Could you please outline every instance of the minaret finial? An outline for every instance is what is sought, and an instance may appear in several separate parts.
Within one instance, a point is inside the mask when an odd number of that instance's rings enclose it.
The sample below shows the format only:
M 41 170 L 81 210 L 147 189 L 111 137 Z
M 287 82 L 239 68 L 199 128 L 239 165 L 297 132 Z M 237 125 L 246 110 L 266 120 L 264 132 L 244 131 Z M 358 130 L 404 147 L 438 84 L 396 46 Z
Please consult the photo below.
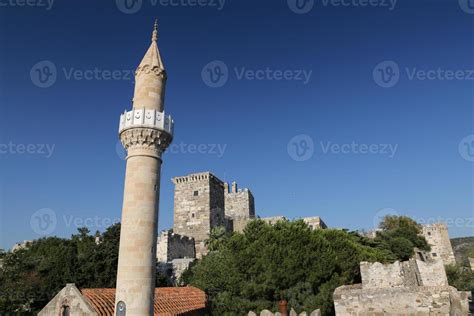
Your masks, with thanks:
M 157 41 L 158 35 L 158 20 L 156 19 L 155 18 L 154 27 L 152 38 L 152 41 Z

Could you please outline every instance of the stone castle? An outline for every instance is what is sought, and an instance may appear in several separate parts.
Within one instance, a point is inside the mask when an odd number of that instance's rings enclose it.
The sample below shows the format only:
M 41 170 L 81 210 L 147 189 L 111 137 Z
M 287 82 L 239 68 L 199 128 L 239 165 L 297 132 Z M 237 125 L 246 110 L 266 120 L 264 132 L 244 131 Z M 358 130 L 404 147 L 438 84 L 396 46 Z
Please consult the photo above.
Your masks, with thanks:
M 172 181 L 175 185 L 174 194 L 174 222 L 172 231 L 165 231 L 160 234 L 157 240 L 157 253 L 158 271 L 169 276 L 172 282 L 176 283 L 180 275 L 196 258 L 200 258 L 207 253 L 205 242 L 214 228 L 223 227 L 229 232 L 235 231 L 242 232 L 250 221 L 257 218 L 255 208 L 255 201 L 252 192 L 247 188 L 239 189 L 236 182 L 229 184 L 221 180 L 210 172 L 201 172 L 173 178 Z M 302 218 L 312 229 L 327 228 L 326 224 L 318 217 Z M 282 216 L 260 218 L 271 224 L 287 219 Z
M 436 224 L 423 225 L 423 229 L 422 233 L 425 238 L 431 247 L 430 256 L 433 258 L 439 257 L 443 261 L 445 265 L 455 264 L 456 262 L 453 249 L 450 240 L 448 232 L 448 228 L 446 224 L 442 223 L 434 223 Z
M 358 315 L 469 315 L 469 307 L 470 293 L 459 291 L 453 287 L 449 286 L 443 262 L 440 258 L 432 258 L 419 251 L 415 257 L 408 261 L 389 264 L 361 262 L 360 268 L 362 284 L 346 285 L 337 288 L 333 294 L 336 316 Z

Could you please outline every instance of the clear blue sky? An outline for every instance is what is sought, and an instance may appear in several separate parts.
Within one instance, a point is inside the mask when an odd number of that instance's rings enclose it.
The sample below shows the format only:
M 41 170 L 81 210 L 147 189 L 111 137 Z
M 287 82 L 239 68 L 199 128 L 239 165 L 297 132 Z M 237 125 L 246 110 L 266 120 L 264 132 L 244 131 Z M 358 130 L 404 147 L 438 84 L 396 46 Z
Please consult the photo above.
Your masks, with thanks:
M 0 39 L 1 142 L 0 248 L 9 248 L 18 241 L 40 237 L 44 234 L 68 237 L 85 223 L 93 231 L 102 230 L 114 219 L 120 218 L 125 162 L 119 149 L 117 132 L 120 113 L 130 108 L 134 82 L 129 79 L 129 71 L 135 69 L 149 45 L 154 17 L 159 19 L 159 46 L 169 75 L 165 109 L 175 118 L 175 152 L 164 154 L 159 225 L 162 230 L 172 226 L 173 190 L 171 177 L 209 170 L 222 179 L 250 188 L 255 195 L 257 212 L 261 216 L 283 215 L 287 217 L 321 216 L 330 227 L 372 228 L 378 216 L 392 212 L 408 215 L 424 221 L 449 220 L 451 236 L 474 235 L 474 161 L 474 143 L 470 146 L 473 124 L 474 14 L 463 0 L 399 0 L 394 8 L 378 6 L 354 6 L 364 0 L 354 0 L 347 6 L 336 6 L 340 2 L 320 0 L 300 2 L 301 12 L 292 0 L 227 0 L 223 6 L 184 6 L 195 2 L 188 0 L 163 1 L 146 0 L 130 2 L 132 14 L 127 14 L 123 1 L 74 1 L 56 0 L 50 7 L 18 6 L 19 0 L 0 0 Z M 227 68 L 227 80 L 222 87 L 211 88 L 206 73 L 217 68 L 204 66 L 213 61 L 222 61 Z M 53 70 L 50 61 L 56 69 L 56 80 L 41 82 L 38 71 Z M 38 218 L 51 222 L 56 215 L 53 227 L 38 224 Z M 106 71 L 118 71 L 113 80 Z M 51 78 L 51 72 L 43 72 L 42 78 Z

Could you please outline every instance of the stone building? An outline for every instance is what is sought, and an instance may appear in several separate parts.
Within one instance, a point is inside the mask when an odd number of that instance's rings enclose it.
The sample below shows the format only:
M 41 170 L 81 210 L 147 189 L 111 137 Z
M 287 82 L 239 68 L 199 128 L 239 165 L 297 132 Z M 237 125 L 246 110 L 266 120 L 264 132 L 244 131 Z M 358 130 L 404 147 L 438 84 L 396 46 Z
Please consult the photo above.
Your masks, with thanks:
M 434 223 L 436 224 L 423 225 L 422 234 L 430 245 L 431 249 L 430 253 L 433 258 L 441 258 L 445 265 L 455 264 L 456 262 L 452 246 L 450 240 L 448 232 L 448 226 L 444 223 Z
M 233 184 L 230 191 L 228 183 L 224 183 L 225 203 L 225 211 L 226 215 L 235 218 L 241 217 L 248 218 L 255 218 L 255 203 L 254 198 L 251 192 L 248 188 L 240 189 L 237 188 L 237 184 L 235 181 L 231 183 Z
M 195 240 L 196 258 L 201 258 L 206 252 L 205 242 L 213 228 L 221 226 L 227 226 L 225 212 L 224 183 L 219 179 L 209 172 L 203 172 L 181 177 L 175 177 L 172 180 L 175 185 L 174 196 L 174 219 L 173 232 L 179 235 L 191 237 Z
M 40 316 L 65 315 L 92 316 L 113 316 L 115 311 L 115 296 L 116 290 L 112 288 L 79 289 L 73 284 L 68 284 L 37 314 Z M 196 316 L 205 315 L 206 309 L 206 295 L 202 290 L 192 287 L 185 287 L 175 288 L 156 288 L 154 297 L 153 312 L 149 315 L 160 316 L 170 315 L 183 316 Z
M 200 258 L 207 253 L 205 242 L 208 238 L 213 228 L 223 227 L 228 231 L 242 232 L 250 221 L 256 219 L 255 200 L 251 191 L 247 188 L 239 189 L 236 182 L 232 182 L 231 186 L 214 175 L 210 172 L 199 172 L 171 179 L 175 186 L 174 193 L 174 223 L 172 232 L 162 232 L 157 241 L 157 268 L 160 273 L 168 276 L 170 283 L 177 284 L 182 273 L 196 258 Z M 302 218 L 313 229 L 326 228 L 326 224 L 318 217 Z M 282 216 L 260 218 L 267 223 L 274 224 L 279 221 L 288 219 Z
M 195 249 L 194 239 L 190 237 L 172 233 L 173 232 L 168 231 L 164 231 L 158 236 L 157 245 L 157 262 L 170 262 L 175 259 L 191 258 L 195 258 L 196 254 Z
M 19 243 L 15 243 L 11 250 L 13 252 L 23 249 L 26 249 L 30 247 L 33 241 L 31 240 L 26 240 L 24 241 Z
M 320 217 L 306 217 L 301 219 L 312 229 L 325 229 L 328 227 Z
M 446 275 L 443 262 L 439 260 L 435 260 L 418 252 L 417 257 L 404 262 L 396 262 L 392 264 L 388 264 L 361 262 L 360 269 L 362 280 L 361 284 L 338 287 L 333 294 L 336 316 L 357 315 L 399 315 L 402 310 L 404 315 L 469 315 L 469 299 L 470 293 L 457 291 L 454 287 L 449 286 Z

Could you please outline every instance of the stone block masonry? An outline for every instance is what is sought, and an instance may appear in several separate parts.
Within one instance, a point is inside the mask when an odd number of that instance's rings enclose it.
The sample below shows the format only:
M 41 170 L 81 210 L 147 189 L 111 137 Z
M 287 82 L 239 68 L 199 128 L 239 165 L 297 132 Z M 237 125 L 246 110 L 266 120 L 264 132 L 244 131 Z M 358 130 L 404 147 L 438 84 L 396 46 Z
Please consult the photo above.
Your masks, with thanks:
M 423 260 L 414 258 L 407 261 L 388 264 L 361 262 L 360 267 L 362 283 L 354 285 L 342 286 L 336 289 L 333 296 L 337 316 L 356 315 L 412 315 L 469 315 L 469 293 L 457 291 L 454 287 L 449 287 L 442 260 Z
M 234 219 L 247 219 L 255 217 L 255 204 L 253 195 L 249 189 L 245 189 L 241 190 L 237 188 L 237 183 L 233 181 L 231 191 L 229 192 L 228 184 L 225 182 L 225 211 L 226 215 Z
M 171 179 L 175 185 L 174 196 L 174 220 L 173 233 L 190 237 L 195 240 L 196 257 L 200 258 L 207 253 L 205 242 L 209 237 L 210 232 L 213 228 L 226 225 L 225 214 L 224 183 L 209 172 L 204 172 Z
M 443 261 L 445 265 L 455 264 L 456 262 L 452 246 L 450 240 L 448 232 L 448 226 L 444 223 L 434 223 L 436 224 L 423 225 L 422 234 L 430 245 L 431 247 L 431 257 L 435 258 L 439 258 Z
M 190 258 L 195 258 L 196 255 L 195 250 L 195 242 L 193 238 L 172 233 L 168 231 L 164 231 L 158 236 L 157 245 L 157 261 L 164 263 L 169 262 L 175 259 Z

